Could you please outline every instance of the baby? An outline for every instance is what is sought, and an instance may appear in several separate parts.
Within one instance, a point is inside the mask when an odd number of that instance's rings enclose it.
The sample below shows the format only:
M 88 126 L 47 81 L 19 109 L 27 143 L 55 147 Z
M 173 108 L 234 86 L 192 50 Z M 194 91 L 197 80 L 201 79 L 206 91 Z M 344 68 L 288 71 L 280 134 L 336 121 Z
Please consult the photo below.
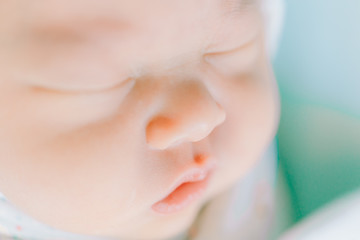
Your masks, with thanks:
M 109 0 L 99 1 L 77 0 L 1 0 L 0 8 L 0 190 L 9 202 L 32 218 L 57 230 L 102 239 L 167 239 L 187 231 L 204 205 L 242 179 L 267 149 L 276 132 L 279 112 L 278 92 L 266 49 L 264 19 L 260 0 Z

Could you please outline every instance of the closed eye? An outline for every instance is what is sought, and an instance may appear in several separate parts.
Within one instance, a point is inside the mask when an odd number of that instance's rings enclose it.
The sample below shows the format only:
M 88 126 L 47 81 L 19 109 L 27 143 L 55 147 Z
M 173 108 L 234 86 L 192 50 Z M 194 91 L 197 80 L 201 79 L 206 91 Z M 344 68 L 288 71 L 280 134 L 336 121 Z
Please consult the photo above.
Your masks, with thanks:
M 233 49 L 225 51 L 208 53 L 204 55 L 204 61 L 209 64 L 223 75 L 227 75 L 231 76 L 244 74 L 243 73 L 250 70 L 258 55 L 259 50 L 259 46 L 258 41 L 252 39 L 252 41 Z
M 118 89 L 125 88 L 127 89 L 132 87 L 135 81 L 134 82 L 132 78 L 128 78 L 128 79 L 118 82 L 118 83 L 106 86 L 105 85 L 101 86 L 91 86 L 93 87 L 85 86 L 73 86 L 57 85 L 59 86 L 53 85 L 46 85 L 45 83 L 39 84 L 32 84 L 31 89 L 35 92 L 45 92 L 54 94 L 69 95 L 81 95 L 85 94 L 87 95 L 92 94 L 96 94 L 114 91 Z

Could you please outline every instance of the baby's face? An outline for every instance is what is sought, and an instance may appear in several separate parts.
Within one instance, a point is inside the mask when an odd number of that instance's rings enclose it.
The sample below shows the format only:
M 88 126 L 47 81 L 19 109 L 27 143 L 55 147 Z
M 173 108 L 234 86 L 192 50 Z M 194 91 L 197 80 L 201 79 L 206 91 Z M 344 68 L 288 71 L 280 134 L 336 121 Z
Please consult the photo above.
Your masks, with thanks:
M 187 229 L 203 204 L 241 178 L 261 155 L 274 136 L 278 119 L 278 103 L 276 86 L 265 50 L 260 7 L 251 1 L 211 0 L 144 0 L 120 1 L 54 0 L 20 1 L 2 0 L 0 7 L 0 190 L 14 205 L 37 220 L 61 230 L 84 234 L 142 239 L 167 237 Z M 156 204 L 167 196 L 185 175 L 193 171 L 207 174 L 208 180 L 192 179 L 208 185 L 200 197 L 176 210 Z M 190 189 L 176 194 L 180 199 L 200 190 Z M 179 206 L 185 201 L 176 200 Z

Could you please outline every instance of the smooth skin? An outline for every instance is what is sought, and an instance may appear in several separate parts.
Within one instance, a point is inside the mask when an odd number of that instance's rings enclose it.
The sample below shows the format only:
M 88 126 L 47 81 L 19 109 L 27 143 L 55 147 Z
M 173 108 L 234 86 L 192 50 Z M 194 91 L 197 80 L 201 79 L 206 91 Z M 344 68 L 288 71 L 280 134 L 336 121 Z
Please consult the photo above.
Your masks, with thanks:
M 18 208 L 35 219 L 58 229 L 79 234 L 130 239 L 161 239 L 176 235 L 189 227 L 204 204 L 239 181 L 260 157 L 274 137 L 278 122 L 279 108 L 277 87 L 265 48 L 263 23 L 259 4 L 255 1 L 207 0 L 120 0 L 91 1 L 85 0 L 47 0 L 27 1 L 0 0 L 0 191 Z M 189 169 L 205 166 L 212 163 L 217 166 L 203 197 L 178 213 L 162 215 L 156 213 L 150 208 L 153 204 L 165 197 L 171 187 Z M 199 162 L 197 156 L 208 156 Z

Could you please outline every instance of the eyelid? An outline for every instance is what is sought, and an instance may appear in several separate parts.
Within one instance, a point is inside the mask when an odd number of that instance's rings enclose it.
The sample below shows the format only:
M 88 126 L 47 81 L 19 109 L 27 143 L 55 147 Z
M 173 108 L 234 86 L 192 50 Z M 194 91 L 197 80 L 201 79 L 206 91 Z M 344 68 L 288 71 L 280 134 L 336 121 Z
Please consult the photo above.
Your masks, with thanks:
M 135 82 L 133 78 L 127 78 L 114 84 L 110 84 L 107 86 L 89 88 L 85 88 L 80 86 L 74 87 L 75 86 L 70 87 L 60 86 L 52 86 L 44 84 L 38 85 L 32 85 L 31 89 L 32 88 L 35 91 L 47 92 L 49 93 L 66 95 L 95 94 L 104 93 L 118 90 L 118 89 L 126 87 L 127 88 L 132 88 Z
M 253 64 L 257 57 L 259 48 L 256 41 L 251 41 L 234 49 L 218 52 L 214 52 L 208 53 L 204 55 L 204 61 L 209 64 L 223 75 L 237 75 L 249 70 L 252 64 Z
M 211 51 L 207 53 L 205 53 L 204 57 L 206 58 L 214 56 L 225 55 L 227 55 L 235 53 L 245 49 L 249 47 L 253 44 L 254 44 L 254 40 L 250 40 L 252 41 L 249 41 L 236 47 L 228 49 L 228 50 L 215 51 Z

